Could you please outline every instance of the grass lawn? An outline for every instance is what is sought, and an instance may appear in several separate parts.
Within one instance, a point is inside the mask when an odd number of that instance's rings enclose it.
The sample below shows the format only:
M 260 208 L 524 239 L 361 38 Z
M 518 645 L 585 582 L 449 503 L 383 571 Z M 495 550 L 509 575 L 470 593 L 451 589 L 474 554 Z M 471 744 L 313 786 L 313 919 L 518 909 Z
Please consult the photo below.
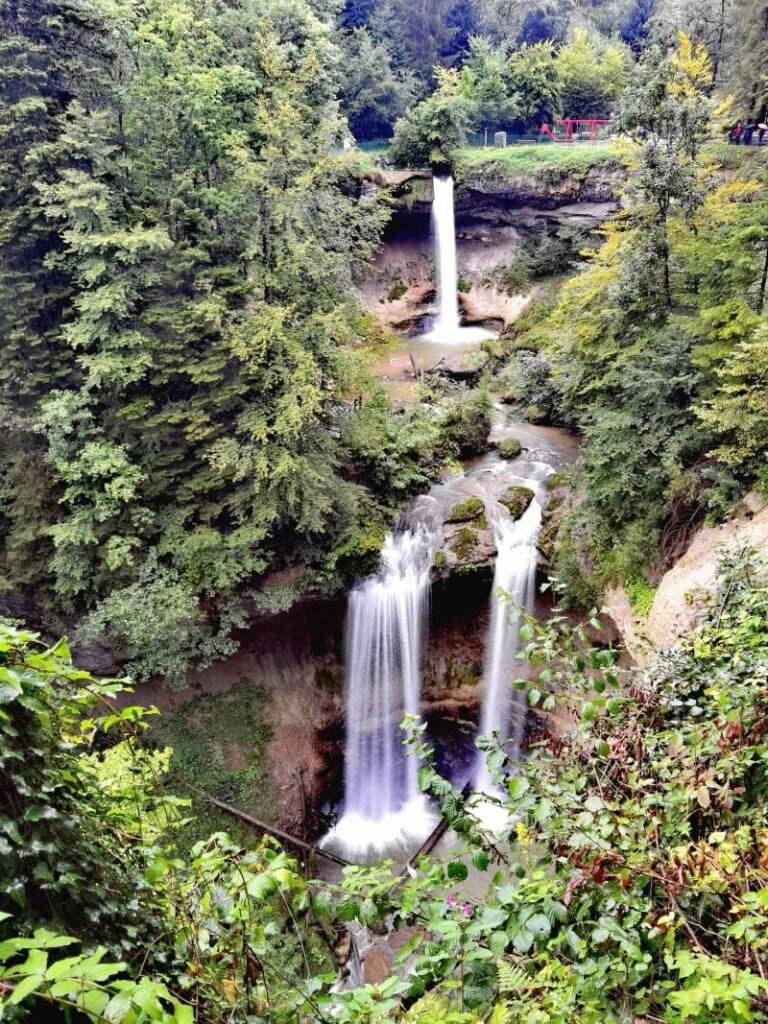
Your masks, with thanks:
M 517 145 L 501 149 L 463 148 L 456 152 L 457 171 L 471 172 L 477 169 L 495 169 L 505 174 L 532 173 L 551 168 L 555 168 L 565 173 L 571 170 L 584 171 L 599 164 L 615 162 L 616 158 L 611 143 L 605 142 L 594 147 L 577 145 L 573 147 L 550 143 Z

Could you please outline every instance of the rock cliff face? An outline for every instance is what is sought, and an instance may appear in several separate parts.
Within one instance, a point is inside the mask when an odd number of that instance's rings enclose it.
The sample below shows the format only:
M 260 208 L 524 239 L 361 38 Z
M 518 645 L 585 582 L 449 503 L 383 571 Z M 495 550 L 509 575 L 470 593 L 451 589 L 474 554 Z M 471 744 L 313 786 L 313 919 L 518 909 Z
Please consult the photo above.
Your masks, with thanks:
M 606 606 L 623 636 L 628 650 L 639 663 L 644 663 L 654 652 L 673 646 L 694 627 L 703 609 L 717 591 L 718 566 L 723 555 L 749 548 L 765 551 L 768 546 L 768 502 L 754 494 L 749 494 L 735 517 L 721 526 L 702 528 L 696 535 L 687 552 L 662 579 L 647 617 L 644 621 L 633 614 L 628 597 L 623 589 L 615 588 L 607 594 Z
M 506 176 L 496 165 L 469 167 L 457 177 L 455 203 L 458 264 L 463 314 L 467 323 L 484 323 L 502 330 L 517 318 L 527 302 L 510 283 L 500 284 L 501 271 L 515 261 L 527 243 L 544 238 L 574 252 L 588 244 L 590 234 L 616 211 L 618 172 L 609 166 L 595 166 L 582 175 L 554 173 Z M 401 333 L 418 333 L 436 293 L 430 221 L 432 196 L 431 180 L 422 173 L 375 172 L 369 187 L 390 189 L 394 202 L 391 220 L 385 232 L 383 245 L 372 269 L 360 284 L 360 294 L 365 306 Z

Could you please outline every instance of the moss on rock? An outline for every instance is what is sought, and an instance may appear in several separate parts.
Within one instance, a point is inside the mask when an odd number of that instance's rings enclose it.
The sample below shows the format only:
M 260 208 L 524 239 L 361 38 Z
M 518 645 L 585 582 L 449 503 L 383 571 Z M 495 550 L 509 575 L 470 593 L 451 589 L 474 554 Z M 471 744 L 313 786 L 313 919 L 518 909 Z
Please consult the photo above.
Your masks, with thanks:
M 446 523 L 466 523 L 477 519 L 484 511 L 484 503 L 480 498 L 471 496 L 453 506 L 446 518 Z
M 523 486 L 513 486 L 508 489 L 499 500 L 507 508 L 514 519 L 520 519 L 529 507 L 535 496 L 532 490 Z
M 447 556 L 444 550 L 438 550 L 434 556 L 433 563 L 433 567 L 438 570 L 444 568 L 447 562 Z
M 532 424 L 537 425 L 546 425 L 549 421 L 549 417 L 546 411 L 535 405 L 530 405 L 525 410 L 524 414 L 527 421 Z
M 511 437 L 501 441 L 498 446 L 498 454 L 503 458 L 507 460 L 513 460 L 519 457 L 523 451 L 521 442 L 517 438 Z
M 477 550 L 479 537 L 476 531 L 467 527 L 462 527 L 456 533 L 450 543 L 451 550 L 456 556 L 459 562 L 469 562 Z

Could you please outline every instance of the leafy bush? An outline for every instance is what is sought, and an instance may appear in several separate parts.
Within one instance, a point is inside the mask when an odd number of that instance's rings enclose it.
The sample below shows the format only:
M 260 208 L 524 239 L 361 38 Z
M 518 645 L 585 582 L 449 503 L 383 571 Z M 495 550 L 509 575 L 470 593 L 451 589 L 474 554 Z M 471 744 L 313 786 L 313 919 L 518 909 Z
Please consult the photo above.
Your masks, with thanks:
M 452 152 L 464 144 L 469 126 L 472 109 L 471 102 L 462 87 L 461 78 L 456 71 L 437 68 L 438 87 L 429 97 L 410 110 L 396 123 L 389 156 L 397 166 L 415 168 L 431 165 L 439 169 L 451 167 Z
M 461 458 L 483 453 L 489 450 L 490 445 L 488 440 L 492 424 L 491 419 L 492 402 L 485 388 L 469 391 L 462 389 L 453 394 L 445 404 L 441 427 L 442 442 L 447 446 L 448 451 Z

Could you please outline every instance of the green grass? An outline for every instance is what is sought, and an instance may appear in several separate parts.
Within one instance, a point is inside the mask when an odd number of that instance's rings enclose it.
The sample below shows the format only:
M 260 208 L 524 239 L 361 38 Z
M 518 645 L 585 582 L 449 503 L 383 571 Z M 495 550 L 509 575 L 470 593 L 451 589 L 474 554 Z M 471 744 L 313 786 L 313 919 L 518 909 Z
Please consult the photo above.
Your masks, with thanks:
M 762 147 L 754 146 L 736 146 L 723 142 L 708 144 L 704 149 L 704 158 L 717 163 L 726 170 L 733 170 L 741 172 L 738 176 L 763 175 L 768 167 L 768 143 Z
M 456 169 L 459 175 L 479 169 L 497 171 L 505 174 L 530 173 L 539 174 L 553 168 L 562 174 L 573 172 L 585 172 L 599 164 L 619 164 L 611 143 L 602 143 L 594 147 L 586 146 L 569 147 L 556 144 L 527 144 L 498 149 L 464 148 L 456 152 Z
M 269 822 L 274 820 L 277 802 L 276 788 L 266 772 L 266 750 L 270 735 L 265 713 L 269 697 L 264 688 L 245 678 L 227 692 L 201 695 L 159 720 L 152 728 L 151 738 L 158 744 L 173 747 L 168 788 L 182 796 L 191 796 L 182 783 L 188 782 L 256 817 Z M 206 801 L 194 797 L 192 812 L 194 819 L 185 829 L 181 842 L 190 845 L 216 831 L 226 831 L 240 842 L 252 846 L 258 834 Z

